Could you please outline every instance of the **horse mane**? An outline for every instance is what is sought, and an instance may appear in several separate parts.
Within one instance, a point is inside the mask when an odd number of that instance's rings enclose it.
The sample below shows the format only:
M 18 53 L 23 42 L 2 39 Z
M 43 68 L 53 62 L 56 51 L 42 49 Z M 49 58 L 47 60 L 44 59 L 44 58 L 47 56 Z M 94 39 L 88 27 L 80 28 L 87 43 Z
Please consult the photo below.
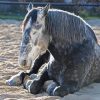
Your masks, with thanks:
M 92 29 L 91 30 L 91 26 L 87 23 L 80 17 L 72 13 L 66 11 L 55 9 L 49 9 L 47 16 L 46 14 L 45 26 L 46 32 L 47 32 L 51 35 L 52 35 L 55 41 L 58 39 L 58 42 L 60 39 L 60 41 L 63 45 L 67 45 L 67 46 L 72 44 L 75 43 L 80 43 L 82 44 L 84 40 L 92 39 L 91 40 L 92 42 L 92 40 L 96 42 L 97 42 L 96 36 L 95 35 Z M 43 8 L 41 7 L 36 7 L 38 8 L 34 8 L 27 13 L 25 17 L 23 22 L 22 29 L 24 29 L 26 25 L 26 24 L 31 17 L 33 22 L 32 23 L 35 21 L 36 21 L 37 17 L 37 12 L 41 9 Z M 36 13 L 33 12 L 37 11 L 36 12 Z M 66 44 L 67 42 L 68 44 L 68 45 Z
M 53 35 L 54 41 L 58 40 L 57 41 L 61 40 L 59 41 L 63 43 L 60 43 L 66 46 L 67 45 L 66 43 L 68 43 L 68 45 L 70 45 L 74 43 L 78 43 L 82 44 L 84 40 L 92 39 L 90 40 L 92 41 L 93 39 L 96 43 L 97 41 L 96 37 L 92 29 L 91 30 L 91 26 L 87 23 L 80 17 L 72 13 L 66 11 L 55 9 L 50 9 L 47 16 L 46 21 L 46 25 L 45 25 L 47 30 L 46 30 L 52 37 Z

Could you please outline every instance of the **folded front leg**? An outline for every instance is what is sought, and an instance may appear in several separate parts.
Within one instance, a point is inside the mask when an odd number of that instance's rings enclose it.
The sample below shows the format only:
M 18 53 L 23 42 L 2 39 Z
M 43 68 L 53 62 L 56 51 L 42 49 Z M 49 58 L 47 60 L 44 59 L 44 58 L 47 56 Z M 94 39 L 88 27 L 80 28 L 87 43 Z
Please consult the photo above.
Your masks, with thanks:
M 37 75 L 34 79 L 30 79 L 28 76 L 28 78 L 26 77 L 24 81 L 24 86 L 30 93 L 35 94 L 39 93 L 39 92 L 42 88 L 43 85 L 45 81 L 49 80 L 48 71 L 47 73 L 47 69 L 44 65 L 44 68 L 42 72 L 40 73 L 42 74 L 37 74 Z
M 49 58 L 50 54 L 48 50 L 43 54 L 41 55 L 33 62 L 31 70 L 30 69 L 29 73 L 26 74 L 30 75 L 33 74 L 37 74 L 38 72 L 38 71 L 43 64 L 48 62 L 49 60 Z
M 23 82 L 24 76 L 25 78 L 25 73 L 23 72 L 19 72 L 19 73 L 14 75 L 8 80 L 6 80 L 6 84 L 10 86 L 18 86 L 22 84 Z

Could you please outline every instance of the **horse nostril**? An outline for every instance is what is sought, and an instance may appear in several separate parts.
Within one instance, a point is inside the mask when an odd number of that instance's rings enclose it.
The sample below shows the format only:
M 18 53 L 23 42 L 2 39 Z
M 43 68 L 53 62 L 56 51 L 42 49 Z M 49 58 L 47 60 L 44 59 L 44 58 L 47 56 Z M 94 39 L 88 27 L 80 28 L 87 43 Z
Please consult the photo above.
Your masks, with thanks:
M 20 66 L 25 66 L 26 64 L 26 60 L 20 60 L 19 62 Z
M 26 64 L 26 60 L 23 60 L 23 61 L 22 65 L 25 66 Z

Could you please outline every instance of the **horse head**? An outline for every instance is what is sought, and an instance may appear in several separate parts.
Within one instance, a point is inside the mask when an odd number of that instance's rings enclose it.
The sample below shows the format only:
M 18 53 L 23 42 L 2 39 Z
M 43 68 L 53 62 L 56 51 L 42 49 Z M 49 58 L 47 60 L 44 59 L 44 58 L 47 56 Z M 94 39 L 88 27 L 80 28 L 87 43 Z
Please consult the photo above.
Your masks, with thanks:
M 45 52 L 48 46 L 48 40 L 49 42 L 47 35 L 44 35 L 45 31 L 45 18 L 48 12 L 49 8 L 50 5 L 48 4 L 44 7 L 40 7 L 34 8 L 31 2 L 28 6 L 27 11 L 28 11 L 24 19 L 22 26 L 22 39 L 20 47 L 19 59 L 19 63 L 21 66 L 25 66 L 30 67 L 32 63 L 32 61 L 36 59 L 36 57 L 42 53 L 43 52 Z

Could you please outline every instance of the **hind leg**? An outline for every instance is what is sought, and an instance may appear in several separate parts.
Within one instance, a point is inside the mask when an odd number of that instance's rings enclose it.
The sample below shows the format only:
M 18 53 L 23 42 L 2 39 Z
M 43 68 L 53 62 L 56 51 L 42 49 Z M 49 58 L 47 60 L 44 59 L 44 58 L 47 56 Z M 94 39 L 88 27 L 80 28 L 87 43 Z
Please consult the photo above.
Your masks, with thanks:
M 66 85 L 66 86 L 63 85 L 63 86 L 61 86 L 59 85 L 55 82 L 54 81 L 51 81 L 47 83 L 48 85 L 45 85 L 44 89 L 45 88 L 45 90 L 48 94 L 52 96 L 60 96 L 62 97 L 70 93 L 73 93 L 78 90 L 78 89 L 74 83 L 72 85 L 71 84 L 70 85 Z M 46 83 L 45 84 L 46 84 Z
M 51 79 L 55 81 L 55 83 L 51 83 L 51 85 L 49 85 L 49 89 L 46 89 L 50 91 L 46 91 L 51 95 L 57 96 L 61 96 L 61 97 L 66 95 L 70 93 L 73 93 L 78 90 L 78 82 L 77 81 L 73 79 L 72 81 L 70 78 L 70 77 L 72 74 L 70 72 L 72 71 L 70 70 L 71 71 L 67 70 L 69 71 L 65 70 L 65 69 L 62 64 L 54 60 L 51 61 L 50 59 L 51 63 L 50 61 L 48 68 L 48 73 Z M 68 78 L 67 75 L 69 75 L 69 72 L 70 74 L 70 75 Z
M 55 89 L 53 91 L 53 95 L 56 96 L 61 96 L 62 97 L 70 93 L 72 94 L 73 93 L 77 91 L 78 89 L 76 86 L 72 85 L 68 85 L 64 86 L 59 86 L 55 87 Z
M 43 87 L 44 91 L 46 91 L 49 95 L 53 96 L 53 91 L 57 85 L 57 83 L 52 80 L 47 81 L 45 82 Z

